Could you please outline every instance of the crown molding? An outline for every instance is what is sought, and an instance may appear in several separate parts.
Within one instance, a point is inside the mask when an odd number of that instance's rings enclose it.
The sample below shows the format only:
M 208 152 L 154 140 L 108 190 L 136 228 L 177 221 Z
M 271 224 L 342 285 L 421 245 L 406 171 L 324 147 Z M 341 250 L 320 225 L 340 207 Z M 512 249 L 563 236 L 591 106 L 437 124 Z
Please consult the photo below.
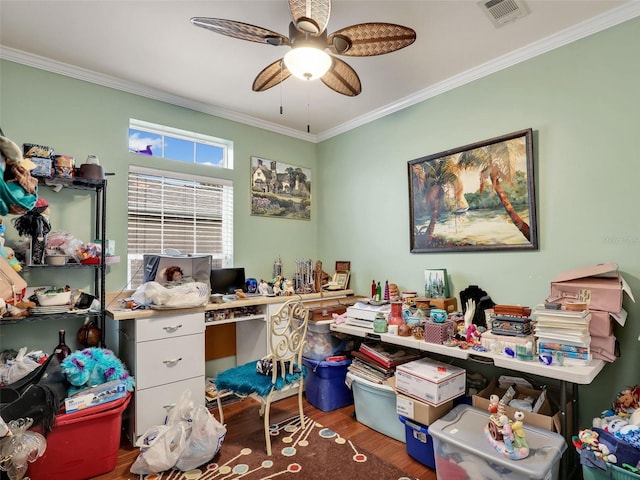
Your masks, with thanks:
M 136 83 L 123 80 L 68 64 L 0 45 L 0 58 L 24 65 L 32 67 L 95 84 L 193 110 L 262 129 L 311 142 L 316 144 L 316 136 L 243 114 L 204 103 L 195 101 Z
M 316 135 L 303 132 L 236 112 L 171 94 L 166 92 L 91 71 L 0 45 L 0 58 L 17 63 L 129 93 L 197 111 L 240 123 L 313 143 L 318 143 L 351 130 L 479 79 L 586 37 L 640 16 L 640 0 L 632 0 L 619 7 L 479 66 L 468 70 L 422 90 Z
M 474 81 L 566 45 L 640 16 L 640 0 L 632 0 L 622 6 L 533 43 L 486 63 L 468 70 L 392 103 L 318 134 L 316 141 L 320 142 L 341 134 L 368 123 Z

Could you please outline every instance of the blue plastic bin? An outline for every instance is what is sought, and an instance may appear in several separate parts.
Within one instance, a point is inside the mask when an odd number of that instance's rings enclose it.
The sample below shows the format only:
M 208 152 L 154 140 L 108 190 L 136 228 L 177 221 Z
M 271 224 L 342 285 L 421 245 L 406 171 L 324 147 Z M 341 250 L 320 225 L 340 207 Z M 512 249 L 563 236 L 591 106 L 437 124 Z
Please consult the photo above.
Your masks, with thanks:
M 305 392 L 307 400 L 314 406 L 323 411 L 329 411 L 353 404 L 353 396 L 352 392 L 345 383 L 348 366 L 352 363 L 350 359 L 339 361 L 318 361 L 303 357 L 303 363 L 307 368 L 307 373 L 305 379 Z
M 435 461 L 433 444 L 433 440 L 428 431 L 428 427 L 399 415 L 400 421 L 405 425 L 406 443 L 406 448 L 407 452 L 411 457 L 428 467 L 435 470 Z

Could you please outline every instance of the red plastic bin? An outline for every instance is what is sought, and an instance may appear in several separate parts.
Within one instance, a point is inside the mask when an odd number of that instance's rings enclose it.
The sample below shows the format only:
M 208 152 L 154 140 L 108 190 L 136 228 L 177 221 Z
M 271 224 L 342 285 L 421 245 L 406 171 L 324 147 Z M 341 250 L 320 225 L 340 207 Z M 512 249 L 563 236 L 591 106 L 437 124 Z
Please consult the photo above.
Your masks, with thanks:
M 116 466 L 121 437 L 122 413 L 130 402 L 131 392 L 123 398 L 71 413 L 58 415 L 53 429 L 46 438 L 47 442 L 45 454 L 33 463 L 29 464 L 27 474 L 33 480 L 83 480 L 112 471 Z

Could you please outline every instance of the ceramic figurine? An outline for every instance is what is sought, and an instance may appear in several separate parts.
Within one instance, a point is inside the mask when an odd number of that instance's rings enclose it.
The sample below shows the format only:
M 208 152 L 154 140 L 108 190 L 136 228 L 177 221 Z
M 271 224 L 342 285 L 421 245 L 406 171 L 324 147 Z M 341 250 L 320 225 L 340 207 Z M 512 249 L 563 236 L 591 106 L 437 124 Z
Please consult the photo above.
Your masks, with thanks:
M 505 413 L 505 404 L 503 400 L 498 400 L 495 413 L 490 414 L 488 423 L 484 426 L 484 434 L 488 441 L 500 454 L 513 460 L 518 460 L 528 457 L 529 453 L 529 448 L 525 438 L 525 434 L 523 424 L 524 414 L 521 412 L 516 412 L 514 423 L 509 419 Z M 490 398 L 490 404 L 489 409 L 494 411 L 495 398 Z M 497 397 L 495 394 L 491 397 Z

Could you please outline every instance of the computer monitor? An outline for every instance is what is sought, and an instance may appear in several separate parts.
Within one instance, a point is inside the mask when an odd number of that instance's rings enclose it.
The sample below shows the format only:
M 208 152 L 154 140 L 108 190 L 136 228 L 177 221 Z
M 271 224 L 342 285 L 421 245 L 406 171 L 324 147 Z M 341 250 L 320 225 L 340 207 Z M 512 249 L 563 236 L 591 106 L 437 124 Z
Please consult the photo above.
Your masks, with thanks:
M 246 284 L 245 271 L 244 267 L 235 267 L 231 268 L 220 268 L 212 269 L 210 274 L 211 294 L 232 294 L 239 289 L 246 292 Z

